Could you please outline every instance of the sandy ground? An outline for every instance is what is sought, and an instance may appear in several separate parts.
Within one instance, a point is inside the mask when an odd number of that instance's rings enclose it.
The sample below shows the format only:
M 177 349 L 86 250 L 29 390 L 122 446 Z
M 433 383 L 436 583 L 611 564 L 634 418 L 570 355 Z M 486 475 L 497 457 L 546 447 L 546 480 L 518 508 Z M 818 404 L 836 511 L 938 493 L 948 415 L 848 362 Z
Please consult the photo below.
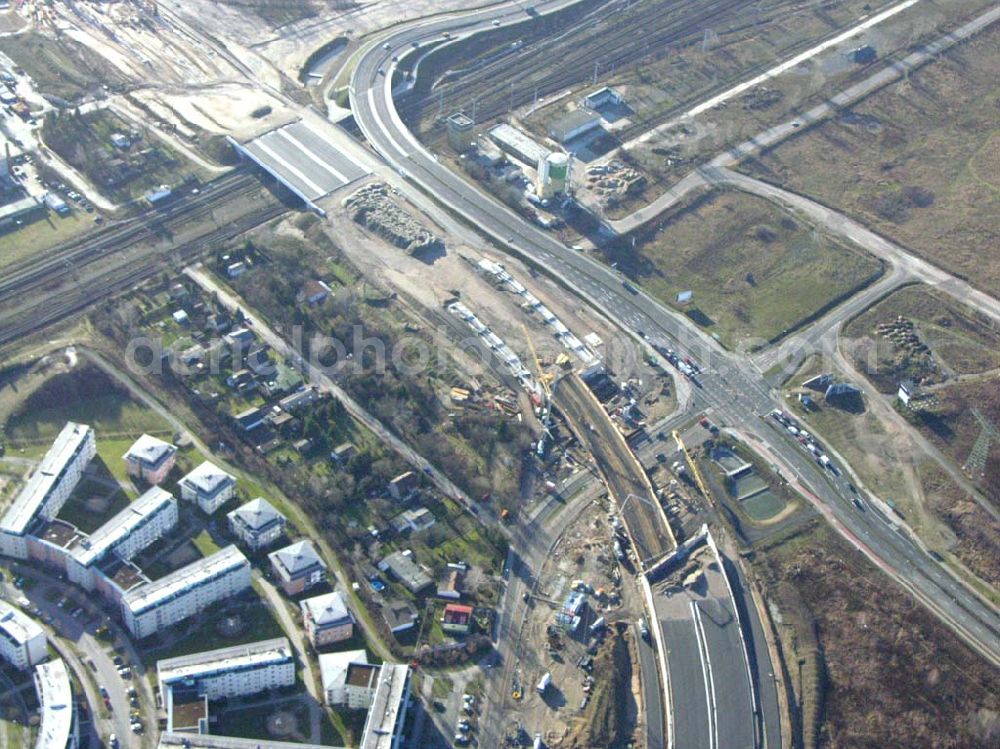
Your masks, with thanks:
M 312 51 L 339 36 L 358 38 L 372 31 L 404 21 L 437 13 L 466 9 L 488 4 L 487 0 L 413 0 L 403 3 L 380 0 L 362 0 L 352 9 L 338 9 L 345 4 L 342 0 L 321 0 L 322 8 L 316 17 L 273 29 L 252 13 L 208 0 L 187 0 L 176 11 L 192 23 L 198 22 L 204 28 L 224 29 L 228 38 L 240 40 L 275 66 L 294 78 Z
M 353 185 L 336 194 L 336 207 L 328 216 L 331 226 L 331 235 L 366 276 L 394 289 L 430 310 L 442 311 L 445 300 L 459 296 L 464 303 L 516 351 L 524 354 L 523 360 L 532 368 L 524 329 L 529 331 L 539 357 L 550 362 L 566 351 L 537 316 L 528 316 L 519 307 L 519 298 L 508 292 L 496 289 L 474 266 L 483 257 L 499 262 L 559 317 L 570 330 L 580 338 L 594 331 L 606 342 L 613 334 L 612 330 L 588 308 L 563 294 L 545 277 L 532 277 L 531 272 L 516 260 L 498 253 L 481 252 L 445 230 L 397 196 L 396 200 L 439 236 L 444 238 L 445 252 L 433 258 L 414 257 L 390 245 L 353 222 L 339 205 L 339 201 L 358 188 Z M 573 358 L 573 364 L 578 366 L 580 361 Z

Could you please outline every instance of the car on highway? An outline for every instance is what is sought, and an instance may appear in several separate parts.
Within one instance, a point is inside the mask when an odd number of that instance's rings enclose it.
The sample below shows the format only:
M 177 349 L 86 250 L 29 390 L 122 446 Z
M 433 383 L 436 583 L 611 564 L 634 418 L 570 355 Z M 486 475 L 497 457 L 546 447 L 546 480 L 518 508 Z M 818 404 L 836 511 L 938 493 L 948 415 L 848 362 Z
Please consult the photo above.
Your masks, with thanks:
M 637 623 L 638 628 L 641 636 L 644 640 L 648 641 L 650 637 L 650 632 L 644 618 L 640 618 Z

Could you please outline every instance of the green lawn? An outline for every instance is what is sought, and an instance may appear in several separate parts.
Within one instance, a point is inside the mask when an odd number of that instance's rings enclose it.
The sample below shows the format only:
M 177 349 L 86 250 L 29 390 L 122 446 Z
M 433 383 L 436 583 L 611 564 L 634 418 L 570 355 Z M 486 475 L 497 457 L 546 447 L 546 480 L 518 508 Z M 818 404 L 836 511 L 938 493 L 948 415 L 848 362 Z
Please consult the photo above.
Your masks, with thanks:
M 178 625 L 173 631 L 186 633 L 183 637 L 166 647 L 144 650 L 144 661 L 147 666 L 154 666 L 156 661 L 188 654 L 285 636 L 284 631 L 267 603 L 253 595 L 239 597 L 240 605 L 236 606 L 231 602 L 222 602 L 197 618 L 197 626 L 190 630 L 192 619 Z M 236 612 L 245 619 L 247 625 L 240 635 L 229 638 L 221 636 L 216 630 L 217 621 Z
M 196 547 L 203 556 L 207 557 L 219 551 L 220 547 L 216 544 L 207 530 L 202 530 L 199 534 L 192 539 L 192 541 Z
M 112 489 L 102 482 L 86 479 L 79 484 L 58 514 L 59 518 L 72 524 L 85 533 L 93 532 L 130 503 L 130 496 L 119 486 Z M 102 478 L 110 479 L 112 475 L 98 458 L 90 465 L 98 469 Z
M 730 348 L 755 345 L 775 339 L 882 274 L 882 265 L 876 258 L 837 242 L 762 198 L 723 191 L 714 191 L 695 200 L 689 207 L 677 209 L 633 246 L 629 237 L 607 251 L 607 258 L 661 302 L 675 306 Z M 693 291 L 693 300 L 683 307 L 676 302 L 679 292 Z
M 26 261 L 54 246 L 75 237 L 93 226 L 88 214 L 78 211 L 74 211 L 62 218 L 53 212 L 48 212 L 46 217 L 28 224 L 16 230 L 0 234 L 0 269 Z

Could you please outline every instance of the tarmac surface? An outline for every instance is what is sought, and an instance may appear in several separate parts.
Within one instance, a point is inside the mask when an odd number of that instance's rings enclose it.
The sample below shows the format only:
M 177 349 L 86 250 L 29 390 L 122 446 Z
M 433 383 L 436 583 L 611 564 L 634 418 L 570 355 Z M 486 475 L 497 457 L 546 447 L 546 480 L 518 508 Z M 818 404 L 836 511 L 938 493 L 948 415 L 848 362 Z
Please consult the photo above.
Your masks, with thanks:
M 338 189 L 367 175 L 366 170 L 337 148 L 319 131 L 306 121 L 299 121 L 271 131 L 241 146 L 242 150 L 256 162 L 306 201 L 312 203 Z

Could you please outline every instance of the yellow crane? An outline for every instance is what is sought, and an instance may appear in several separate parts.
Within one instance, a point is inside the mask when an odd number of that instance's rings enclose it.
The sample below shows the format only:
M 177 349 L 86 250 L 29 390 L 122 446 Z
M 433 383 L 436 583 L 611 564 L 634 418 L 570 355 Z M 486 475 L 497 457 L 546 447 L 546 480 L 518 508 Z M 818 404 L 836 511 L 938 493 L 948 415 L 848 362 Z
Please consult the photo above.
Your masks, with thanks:
M 549 384 L 553 378 L 551 374 L 544 372 L 539 359 L 530 334 L 526 326 L 522 322 L 522 327 L 537 371 L 539 380 L 546 398 L 546 406 L 551 397 L 551 393 Z
M 679 448 L 684 454 L 687 463 L 691 471 L 697 486 L 706 500 L 711 501 L 714 497 L 709 491 L 703 479 L 693 456 L 688 450 L 681 437 L 679 431 L 675 430 L 671 433 Z

